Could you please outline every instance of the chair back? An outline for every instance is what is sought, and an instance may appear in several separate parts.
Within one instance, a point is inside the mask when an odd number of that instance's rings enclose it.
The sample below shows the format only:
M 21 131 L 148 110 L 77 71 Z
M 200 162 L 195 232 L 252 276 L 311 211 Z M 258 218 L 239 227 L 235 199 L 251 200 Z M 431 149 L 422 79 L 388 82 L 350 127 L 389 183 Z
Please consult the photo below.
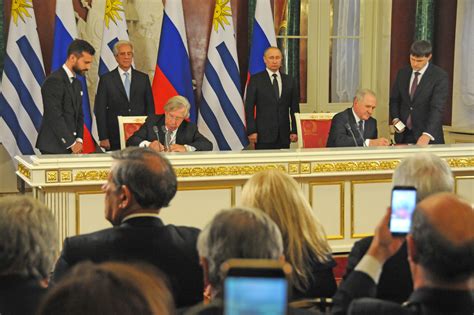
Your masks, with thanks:
M 333 117 L 336 113 L 296 113 L 295 117 L 297 125 L 298 141 L 298 148 L 322 148 L 326 147 L 328 137 L 331 126 L 331 121 Z
M 118 120 L 120 139 L 120 144 L 122 150 L 126 147 L 126 142 L 130 136 L 132 136 L 144 123 L 147 117 L 148 116 L 118 116 Z

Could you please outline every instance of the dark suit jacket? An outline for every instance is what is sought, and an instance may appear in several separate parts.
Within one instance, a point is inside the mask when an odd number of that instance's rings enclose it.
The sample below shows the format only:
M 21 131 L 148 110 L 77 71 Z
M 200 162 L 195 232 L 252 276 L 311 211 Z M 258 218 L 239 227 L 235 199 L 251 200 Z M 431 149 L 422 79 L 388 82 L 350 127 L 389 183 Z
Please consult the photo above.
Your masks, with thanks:
M 380 299 L 393 301 L 399 303 L 405 302 L 413 291 L 413 285 L 412 278 L 407 258 L 407 246 L 405 242 L 395 255 L 391 257 L 385 262 L 377 287 L 377 292 L 376 297 Z M 346 270 L 343 282 L 351 274 L 358 263 L 366 253 L 372 241 L 373 237 L 366 237 L 356 242 L 353 247 L 349 255 Z
M 356 146 L 354 142 L 355 137 L 358 146 L 362 146 L 365 139 L 378 139 L 377 123 L 375 119 L 371 117 L 364 122 L 364 128 L 363 139 L 359 132 L 351 107 L 341 112 L 333 117 L 326 147 L 345 147 Z M 350 131 L 345 127 L 348 122 L 354 135 L 354 139 L 352 136 Z
M 71 84 L 67 74 L 62 67 L 47 77 L 42 86 L 41 90 L 44 109 L 43 117 L 36 144 L 36 146 L 40 151 L 50 153 L 63 154 L 72 153 L 68 147 L 72 146 L 77 138 L 83 138 L 84 124 L 81 95 L 82 91 L 80 82 L 76 80 Z
M 130 92 L 130 101 L 128 100 L 124 86 L 117 68 L 101 76 L 95 100 L 94 110 L 96 117 L 99 136 L 99 140 L 109 139 L 112 151 L 120 149 L 120 142 L 118 122 L 117 116 L 148 116 L 154 114 L 155 108 L 149 79 L 147 75 L 132 68 Z
M 251 77 L 246 91 L 245 108 L 247 127 L 247 135 L 258 133 L 258 137 L 257 142 L 264 143 L 274 143 L 281 139 L 281 148 L 288 148 L 290 143 L 289 137 L 290 132 L 296 134 L 296 122 L 294 114 L 299 111 L 299 92 L 296 87 L 296 81 L 289 76 L 280 72 L 282 83 L 282 91 L 279 101 L 275 96 L 271 80 L 266 70 L 256 74 Z M 256 108 L 256 117 L 254 117 L 254 111 Z M 290 126 L 290 115 L 291 117 L 291 129 Z
M 39 285 L 39 281 L 34 279 L 28 279 L 23 277 L 11 275 L 13 276 L 0 276 L 0 314 L 5 315 L 30 315 L 35 313 L 42 297 L 46 292 L 47 290 Z
M 200 134 L 195 124 L 184 120 L 178 128 L 176 136 L 176 144 L 185 145 L 189 145 L 195 147 L 197 151 L 211 151 L 213 147 L 212 143 L 204 136 Z M 165 134 L 162 130 L 162 128 L 165 124 L 165 115 L 152 115 L 147 118 L 145 122 L 127 141 L 127 146 L 138 146 L 142 141 L 146 140 L 151 142 L 157 139 L 156 135 L 153 130 L 153 126 L 158 126 L 159 139 L 162 144 L 164 144 Z
M 312 269 L 311 273 L 312 273 L 313 278 L 310 282 L 309 287 L 304 292 L 300 291 L 295 287 L 292 288 L 292 300 L 296 300 L 308 298 L 326 297 L 329 298 L 333 296 L 336 291 L 337 287 L 336 282 L 334 276 L 333 269 L 336 265 L 336 262 L 331 258 L 328 262 L 322 263 L 316 260 L 313 260 L 311 265 Z
M 389 106 L 391 121 L 397 117 L 406 125 L 407 119 L 411 111 L 412 129 L 415 140 L 419 138 L 424 131 L 430 134 L 436 139 L 431 144 L 444 144 L 444 139 L 442 125 L 443 112 L 445 107 L 448 95 L 448 75 L 444 70 L 437 66 L 430 63 L 417 87 L 413 100 L 410 100 L 409 92 L 411 75 L 413 70 L 410 66 L 401 69 L 398 73 L 391 92 Z M 395 141 L 398 143 L 406 143 L 403 138 L 406 131 L 401 134 L 395 133 Z
M 112 260 L 118 261 L 143 262 L 149 263 L 157 267 L 166 274 L 170 281 L 175 301 L 178 307 L 194 305 L 202 300 L 203 288 L 203 277 L 196 248 L 196 243 L 199 232 L 197 228 L 185 227 L 179 227 L 172 225 L 164 225 L 160 219 L 149 217 L 143 218 L 134 218 L 126 221 L 118 226 L 93 233 L 66 238 L 61 255 L 55 267 L 53 278 L 55 282 L 62 277 L 69 268 L 81 261 L 89 260 L 97 263 Z
M 375 296 L 376 286 L 373 280 L 367 274 L 357 271 L 353 271 L 349 276 L 340 286 L 336 294 L 333 299 L 334 303 L 332 310 L 332 314 L 340 315 L 345 314 L 355 315 L 356 314 L 370 314 L 377 315 L 381 314 L 396 315 L 438 315 L 455 314 L 457 315 L 473 313 L 473 302 L 469 291 L 452 290 L 448 290 L 429 288 L 420 288 L 414 291 L 410 296 L 408 300 L 408 304 L 403 306 L 397 303 L 371 298 L 367 298 Z

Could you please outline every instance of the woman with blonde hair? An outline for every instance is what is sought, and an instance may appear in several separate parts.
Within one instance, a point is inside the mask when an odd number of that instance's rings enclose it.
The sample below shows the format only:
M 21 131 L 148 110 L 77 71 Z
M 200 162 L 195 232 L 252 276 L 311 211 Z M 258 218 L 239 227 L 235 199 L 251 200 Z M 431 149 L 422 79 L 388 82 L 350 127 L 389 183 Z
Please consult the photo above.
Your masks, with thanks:
M 285 258 L 293 267 L 293 299 L 316 297 L 332 297 L 337 288 L 332 269 L 336 264 L 331 255 L 331 250 L 327 241 L 324 228 L 312 212 L 312 208 L 306 199 L 299 185 L 293 178 L 279 170 L 267 170 L 255 174 L 248 180 L 243 189 L 241 199 L 242 206 L 259 208 L 269 215 L 279 227 L 283 237 Z

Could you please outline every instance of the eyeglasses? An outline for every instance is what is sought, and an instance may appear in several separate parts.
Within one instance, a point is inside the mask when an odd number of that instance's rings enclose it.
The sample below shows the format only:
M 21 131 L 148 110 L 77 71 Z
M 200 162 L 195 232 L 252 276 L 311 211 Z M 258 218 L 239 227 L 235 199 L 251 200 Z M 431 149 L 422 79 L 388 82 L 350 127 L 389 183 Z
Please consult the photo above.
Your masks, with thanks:
M 166 118 L 170 120 L 172 120 L 176 122 L 179 122 L 184 120 L 185 118 L 186 117 L 176 116 L 170 113 L 166 113 Z

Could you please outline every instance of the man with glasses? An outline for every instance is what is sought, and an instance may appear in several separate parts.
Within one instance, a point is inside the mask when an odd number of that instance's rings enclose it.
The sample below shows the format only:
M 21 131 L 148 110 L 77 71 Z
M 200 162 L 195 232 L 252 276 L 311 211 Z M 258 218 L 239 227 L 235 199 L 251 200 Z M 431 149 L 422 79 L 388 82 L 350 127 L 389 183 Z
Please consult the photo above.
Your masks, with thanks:
M 178 95 L 170 98 L 164 107 L 165 115 L 152 115 L 147 118 L 145 122 L 127 141 L 127 146 L 149 147 L 154 150 L 160 152 L 166 151 L 171 152 L 204 151 L 211 151 L 213 147 L 212 143 L 204 136 L 200 134 L 195 124 L 186 120 L 189 116 L 190 104 L 186 98 Z

